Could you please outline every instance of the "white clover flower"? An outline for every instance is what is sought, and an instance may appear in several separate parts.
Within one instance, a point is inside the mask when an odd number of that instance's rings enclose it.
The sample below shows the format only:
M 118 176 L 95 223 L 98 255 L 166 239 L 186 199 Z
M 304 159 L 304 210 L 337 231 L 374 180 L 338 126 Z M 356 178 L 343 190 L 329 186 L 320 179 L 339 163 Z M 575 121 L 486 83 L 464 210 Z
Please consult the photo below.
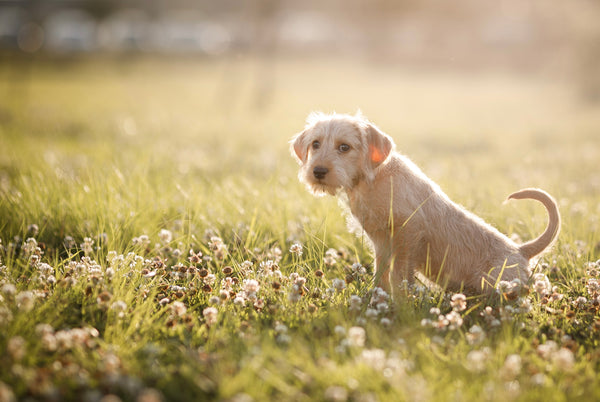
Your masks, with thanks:
M 346 284 L 344 280 L 342 279 L 336 278 L 332 280 L 332 285 L 334 289 L 338 292 L 342 292 L 346 287 Z
M 371 302 L 375 304 L 381 303 L 382 302 L 386 302 L 389 300 L 389 296 L 387 292 L 386 292 L 381 288 L 377 287 L 373 289 L 372 298 Z
M 175 301 L 170 305 L 172 313 L 176 316 L 182 316 L 186 314 L 187 310 L 187 308 L 184 303 L 183 303 L 179 301 Z
M 243 289 L 249 299 L 255 299 L 257 294 L 260 290 L 260 286 L 258 281 L 253 279 L 245 279 L 243 282 Z
M 532 276 L 533 286 L 534 290 L 541 296 L 547 295 L 551 291 L 552 287 L 548 278 L 542 273 L 537 273 Z
M 485 370 L 488 357 L 488 353 L 484 351 L 480 350 L 473 350 L 467 353 L 465 366 L 469 371 L 477 373 L 482 372 Z
M 1 290 L 4 295 L 8 297 L 11 297 L 15 295 L 17 290 L 15 285 L 11 283 L 6 283 L 2 286 Z
M 461 318 L 460 314 L 455 311 L 451 311 L 451 312 L 447 314 L 445 318 L 448 322 L 448 327 L 451 331 L 458 328 L 462 325 L 463 321 L 462 316 Z
M 158 236 L 160 240 L 163 244 L 167 244 L 171 242 L 172 240 L 172 232 L 166 229 L 161 229 L 159 232 Z
M 113 302 L 111 306 L 111 309 L 116 312 L 118 317 L 121 318 L 125 316 L 125 311 L 127 308 L 127 304 L 120 300 L 116 300 L 118 301 Z
M 35 296 L 33 292 L 29 291 L 21 291 L 16 295 L 15 299 L 17 306 L 20 311 L 27 312 L 31 311 L 33 309 L 35 301 Z
M 356 275 L 361 276 L 365 275 L 367 273 L 366 268 L 359 263 L 354 263 L 351 267 L 352 273 Z
M 366 339 L 366 333 L 364 328 L 358 326 L 354 326 L 348 329 L 348 342 L 349 346 L 358 347 L 363 347 L 365 343 Z
M 439 316 L 441 313 L 440 309 L 436 307 L 432 307 L 431 309 L 430 307 L 429 313 L 434 316 Z
M 558 350 L 558 346 L 555 341 L 548 340 L 550 341 L 547 341 L 543 344 L 538 345 L 537 349 L 536 349 L 538 354 L 545 360 L 549 360 L 554 353 Z
M 381 302 L 376 305 L 376 308 L 379 313 L 387 313 L 389 310 L 389 305 L 385 302 Z
M 393 322 L 388 318 L 385 317 L 380 320 L 380 324 L 384 327 L 389 328 Z
M 324 396 L 325 400 L 335 402 L 340 402 L 348 400 L 348 391 L 344 387 L 338 386 L 330 386 L 324 391 Z
M 37 265 L 37 267 L 41 274 L 46 275 L 50 275 L 54 273 L 54 268 L 48 264 L 46 263 L 41 263 Z
M 503 366 L 501 370 L 501 375 L 506 379 L 513 379 L 521 372 L 522 364 L 521 357 L 516 354 L 512 354 L 507 357 Z
M 235 298 L 233 300 L 234 305 L 243 306 L 245 306 L 245 299 L 241 295 L 237 294 Z
M 208 307 L 203 310 L 203 315 L 208 326 L 215 324 L 217 321 L 218 310 L 214 307 Z
M 26 342 L 22 337 L 18 336 L 14 336 L 8 340 L 7 344 L 6 349 L 8 353 L 14 361 L 19 361 L 25 356 L 26 352 Z
M 454 294 L 451 298 L 451 305 L 454 311 L 459 312 L 463 311 L 465 310 L 467 306 L 467 302 L 466 297 L 465 295 L 461 293 L 456 293 L 458 294 Z
M 289 293 L 288 294 L 288 300 L 293 303 L 294 303 L 298 302 L 301 298 L 301 294 L 300 289 L 295 283 L 291 288 Z
M 475 345 L 480 343 L 485 339 L 486 335 L 484 331 L 481 327 L 477 325 L 473 325 L 469 330 L 466 336 L 468 343 L 472 345 Z
M 89 237 L 85 237 L 83 240 L 83 243 L 80 244 L 81 249 L 83 250 L 85 255 L 86 255 L 90 254 L 93 250 L 94 241 L 93 239 Z
M 338 325 L 334 327 L 334 332 L 338 337 L 342 337 L 346 335 L 346 330 L 343 326 L 339 325 Z
M 293 254 L 299 257 L 303 254 L 303 245 L 297 242 L 293 244 L 292 244 L 289 251 Z
M 357 311 L 361 309 L 362 301 L 361 297 L 357 295 L 351 295 L 349 299 L 349 302 L 350 310 L 355 311 Z
M 367 308 L 367 309 L 365 313 L 366 318 L 370 319 L 374 319 L 377 318 L 378 314 L 378 311 L 375 309 L 371 308 Z
M 384 350 L 380 349 L 364 349 L 360 356 L 359 361 L 371 367 L 376 370 L 381 371 L 385 368 L 386 364 L 386 354 Z
M 552 355 L 552 361 L 557 368 L 563 371 L 569 371 L 574 367 L 575 363 L 575 358 L 573 352 L 569 349 L 565 348 L 561 348 Z

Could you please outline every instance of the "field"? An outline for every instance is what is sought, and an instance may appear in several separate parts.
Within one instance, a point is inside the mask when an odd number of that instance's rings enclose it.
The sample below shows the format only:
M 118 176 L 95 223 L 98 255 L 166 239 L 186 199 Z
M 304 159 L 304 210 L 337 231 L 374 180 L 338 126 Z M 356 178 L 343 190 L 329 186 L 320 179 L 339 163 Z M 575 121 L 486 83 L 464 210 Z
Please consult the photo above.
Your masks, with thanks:
M 94 57 L 80 61 L 0 64 L 0 401 L 23 400 L 145 401 L 250 400 L 414 401 L 478 400 L 600 400 L 600 234 L 600 115 L 598 106 L 583 102 L 570 80 L 493 71 L 470 73 L 417 70 L 349 60 L 231 59 L 166 61 L 141 59 L 109 60 Z M 417 285 L 400 304 L 372 287 L 372 256 L 365 239 L 348 233 L 342 211 L 333 197 L 314 198 L 297 180 L 297 167 L 287 145 L 311 110 L 354 112 L 359 109 L 394 139 L 399 151 L 409 156 L 454 199 L 506 233 L 527 241 L 543 231 L 547 217 L 541 205 L 528 201 L 502 203 L 508 194 L 523 187 L 542 187 L 559 200 L 563 222 L 559 241 L 538 263 L 536 280 L 520 293 L 507 289 L 493 297 L 459 297 Z

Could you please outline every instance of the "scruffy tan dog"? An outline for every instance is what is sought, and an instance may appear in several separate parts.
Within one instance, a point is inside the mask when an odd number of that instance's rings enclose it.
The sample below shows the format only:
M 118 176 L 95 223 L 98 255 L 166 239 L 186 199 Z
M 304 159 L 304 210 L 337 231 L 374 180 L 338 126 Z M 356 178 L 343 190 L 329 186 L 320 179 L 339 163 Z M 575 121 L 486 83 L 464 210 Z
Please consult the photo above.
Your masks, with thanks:
M 376 280 L 381 287 L 388 292 L 406 280 L 412 284 L 416 270 L 444 288 L 472 293 L 491 293 L 501 280 L 510 281 L 517 278 L 526 283 L 531 274 L 529 260 L 546 249 L 558 235 L 560 218 L 556 202 L 544 191 L 537 189 L 525 189 L 510 195 L 508 199 L 534 199 L 543 203 L 549 214 L 549 223 L 544 233 L 534 240 L 518 245 L 478 217 L 451 201 L 445 193 L 406 157 L 395 152 L 393 140 L 360 115 L 354 116 L 339 114 L 328 115 L 313 112 L 308 118 L 305 129 L 291 140 L 291 148 L 301 165 L 299 177 L 313 194 L 346 195 L 351 213 L 366 233 L 374 246 Z

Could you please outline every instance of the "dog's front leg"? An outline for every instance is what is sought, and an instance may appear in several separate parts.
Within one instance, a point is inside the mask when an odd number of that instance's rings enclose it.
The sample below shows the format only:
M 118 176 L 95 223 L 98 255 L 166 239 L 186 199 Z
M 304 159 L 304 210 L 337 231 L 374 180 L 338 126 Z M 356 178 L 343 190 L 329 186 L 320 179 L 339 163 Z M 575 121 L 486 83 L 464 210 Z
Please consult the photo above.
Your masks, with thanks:
M 375 287 L 379 287 L 385 291 L 389 294 L 391 294 L 390 277 L 390 269 L 391 261 L 389 252 L 382 252 L 376 250 L 376 255 L 374 264 L 375 270 L 374 283 Z

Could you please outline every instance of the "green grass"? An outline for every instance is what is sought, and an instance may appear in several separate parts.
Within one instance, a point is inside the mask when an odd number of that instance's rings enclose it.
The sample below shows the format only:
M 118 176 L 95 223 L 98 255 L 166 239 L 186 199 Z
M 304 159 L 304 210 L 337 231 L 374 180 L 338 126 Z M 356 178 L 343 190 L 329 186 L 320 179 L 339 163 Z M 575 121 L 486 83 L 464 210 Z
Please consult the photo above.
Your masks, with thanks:
M 0 395 L 37 400 L 97 400 L 106 394 L 129 400 L 152 396 L 166 400 L 298 400 L 594 400 L 599 398 L 600 334 L 599 296 L 587 290 L 598 275 L 585 267 L 600 258 L 598 161 L 600 157 L 598 109 L 579 101 L 568 82 L 496 72 L 477 75 L 412 71 L 345 60 L 223 60 L 175 62 L 90 59 L 64 64 L 47 61 L 31 65 L 5 64 L 0 70 Z M 452 329 L 437 317 L 452 312 L 451 295 L 416 287 L 402 304 L 372 294 L 372 256 L 363 239 L 349 234 L 335 198 L 313 198 L 296 179 L 297 166 L 289 154 L 288 141 L 311 110 L 354 112 L 359 108 L 395 139 L 399 151 L 408 155 L 454 199 L 507 233 L 529 239 L 542 231 L 547 219 L 541 206 L 528 202 L 501 203 L 508 194 L 522 187 L 542 187 L 558 198 L 564 223 L 557 245 L 542 258 L 543 270 L 554 287 L 554 296 L 542 297 L 534 291 L 515 300 L 470 298 Z M 260 288 L 254 297 L 243 292 L 254 279 Z M 295 241 L 304 245 L 301 257 L 288 251 Z M 190 262 L 190 250 L 205 258 Z M 355 262 L 364 265 L 365 272 L 353 272 Z M 94 241 L 90 249 L 83 247 L 86 236 Z M 354 308 L 352 294 L 362 298 Z M 364 329 L 364 342 L 354 335 Z

